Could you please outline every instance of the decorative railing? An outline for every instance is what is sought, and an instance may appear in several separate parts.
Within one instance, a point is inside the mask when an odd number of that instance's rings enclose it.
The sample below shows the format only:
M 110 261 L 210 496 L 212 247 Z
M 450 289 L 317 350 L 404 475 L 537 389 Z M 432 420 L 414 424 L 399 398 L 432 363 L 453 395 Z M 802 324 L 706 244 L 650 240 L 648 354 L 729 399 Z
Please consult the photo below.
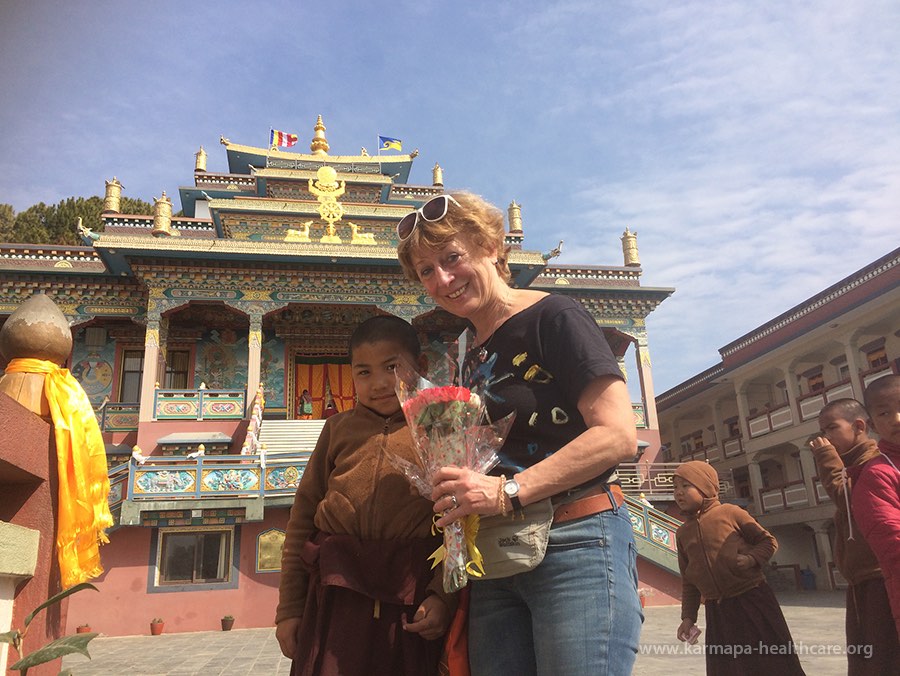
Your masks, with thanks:
M 138 429 L 139 413 L 140 403 L 105 403 L 97 413 L 100 427 L 103 432 L 120 432 L 134 431 Z
M 120 510 L 122 502 L 128 498 L 129 492 L 129 471 L 130 463 L 125 463 L 109 469 L 109 475 L 110 491 L 108 496 L 108 500 L 110 511 L 114 514 Z
M 727 439 L 723 442 L 724 456 L 728 458 L 736 456 L 744 452 L 741 437 L 738 436 Z
M 634 419 L 635 427 L 642 429 L 647 427 L 646 416 L 646 411 L 643 403 L 637 402 L 632 402 L 632 408 Z
M 159 420 L 228 420 L 244 418 L 246 394 L 244 390 L 213 390 L 209 389 L 187 390 L 172 390 L 156 389 L 155 393 L 154 406 L 154 419 Z
M 262 385 L 260 384 L 253 402 L 251 415 L 246 436 L 241 449 L 241 455 L 251 455 L 262 454 L 263 458 L 263 462 L 265 462 L 265 449 L 260 444 L 259 439 L 260 429 L 262 425 L 264 406 L 265 408 L 265 399 Z
M 757 437 L 783 428 L 790 427 L 794 423 L 791 409 L 789 404 L 784 404 L 778 408 L 770 410 L 763 414 L 749 419 L 749 429 L 751 437 Z
M 801 420 L 806 421 L 817 417 L 825 404 L 843 398 L 854 398 L 851 382 L 848 380 L 830 386 L 819 392 L 808 394 L 800 398 L 798 402 Z
M 308 461 L 309 453 L 301 453 L 289 458 L 265 461 L 258 455 L 199 456 L 193 459 L 173 456 L 160 457 L 160 462 L 153 462 L 152 457 L 143 464 L 130 463 L 128 475 L 128 497 L 133 500 L 157 500 L 194 499 L 214 497 L 260 497 L 295 493 Z
M 895 373 L 891 366 L 884 366 L 873 369 L 870 369 L 866 371 L 862 371 L 860 375 L 862 379 L 863 388 L 865 388 L 874 381 L 884 376 L 890 375 Z
M 626 496 L 638 497 L 642 492 L 648 500 L 659 499 L 671 500 L 674 492 L 673 483 L 674 471 L 682 463 L 642 463 L 623 463 L 618 466 L 617 473 L 618 479 Z M 734 497 L 735 493 L 731 470 L 719 470 L 720 494 L 723 497 Z
M 667 554 L 677 556 L 676 535 L 677 528 L 681 525 L 680 521 L 663 512 L 644 504 L 630 496 L 625 496 L 635 537 L 641 538 L 652 545 L 660 549 Z
M 806 486 L 803 480 L 798 480 L 776 487 L 765 488 L 759 490 L 760 502 L 763 512 L 778 511 L 796 507 L 808 507 L 810 503 Z

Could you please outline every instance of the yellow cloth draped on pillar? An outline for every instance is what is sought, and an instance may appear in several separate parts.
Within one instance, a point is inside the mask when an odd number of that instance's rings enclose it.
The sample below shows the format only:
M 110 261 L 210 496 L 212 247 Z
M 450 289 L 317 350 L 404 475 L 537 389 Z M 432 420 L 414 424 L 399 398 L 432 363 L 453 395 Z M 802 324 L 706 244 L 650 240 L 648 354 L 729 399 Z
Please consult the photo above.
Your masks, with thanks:
M 49 361 L 27 358 L 12 359 L 5 369 L 7 373 L 37 373 L 46 375 L 44 390 L 53 420 L 59 480 L 59 500 L 56 544 L 63 589 L 96 577 L 103 572 L 99 551 L 99 542 L 109 542 L 104 530 L 114 524 L 108 505 L 109 483 L 105 447 L 91 403 L 82 387 L 69 371 Z

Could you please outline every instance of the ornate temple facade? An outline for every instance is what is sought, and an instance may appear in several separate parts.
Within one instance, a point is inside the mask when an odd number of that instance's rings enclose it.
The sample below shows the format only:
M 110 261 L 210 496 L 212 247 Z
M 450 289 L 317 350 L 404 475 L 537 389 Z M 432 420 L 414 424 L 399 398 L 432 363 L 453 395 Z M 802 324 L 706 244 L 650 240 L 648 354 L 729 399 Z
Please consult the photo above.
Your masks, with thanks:
M 819 434 L 818 413 L 825 404 L 848 396 L 862 402 L 865 386 L 883 375 L 900 373 L 900 249 L 895 249 L 844 279 L 720 349 L 721 362 L 657 397 L 663 446 L 661 461 L 705 460 L 732 480 L 737 498 L 778 539 L 779 549 L 774 559 L 792 585 L 830 589 L 847 585 L 834 566 L 834 508 L 819 479 L 809 439 Z
M 430 186 L 408 182 L 417 153 L 332 155 L 320 115 L 307 153 L 246 146 L 222 138 L 228 172 L 208 171 L 206 150 L 196 152 L 192 185 L 179 189 L 180 215 L 165 192 L 156 200 L 154 215 L 120 214 L 121 182 L 107 180 L 101 233 L 78 226 L 84 246 L 0 244 L 0 323 L 35 292 L 50 295 L 70 321 L 75 342 L 69 365 L 95 405 L 107 445 L 116 526 L 103 553 L 102 601 L 72 597 L 69 625 L 90 622 L 94 630 L 113 635 L 144 633 L 151 617 L 167 617 L 167 631 L 214 629 L 221 614 L 235 615 L 238 627 L 271 625 L 277 594 L 280 549 L 289 505 L 329 403 L 339 410 L 354 406 L 346 345 L 353 327 L 372 315 L 387 313 L 409 319 L 433 355 L 465 325 L 436 307 L 419 284 L 405 280 L 396 257 L 396 222 L 445 188 L 442 169 L 435 164 Z M 514 284 L 571 296 L 581 302 L 601 326 L 630 382 L 643 462 L 652 461 L 660 445 L 645 317 L 674 290 L 642 286 L 636 236 L 628 230 L 622 236 L 622 265 L 553 265 L 555 254 L 527 249 L 521 205 L 509 204 L 507 241 Z M 313 401 L 312 420 L 298 420 L 300 395 L 306 389 Z M 665 533 L 656 544 L 671 548 Z

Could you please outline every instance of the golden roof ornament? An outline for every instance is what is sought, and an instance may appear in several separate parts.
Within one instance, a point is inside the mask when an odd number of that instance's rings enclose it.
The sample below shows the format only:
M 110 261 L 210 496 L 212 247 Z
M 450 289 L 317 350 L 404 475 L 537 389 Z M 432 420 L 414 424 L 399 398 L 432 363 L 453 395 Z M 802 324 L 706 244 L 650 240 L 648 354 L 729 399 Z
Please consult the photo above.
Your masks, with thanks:
M 317 121 L 314 127 L 314 137 L 311 142 L 310 147 L 312 154 L 321 155 L 326 155 L 329 149 L 329 145 L 326 139 L 325 134 L 326 127 L 323 123 L 321 115 L 318 115 Z
M 106 187 L 103 208 L 103 213 L 120 213 L 120 200 L 123 187 L 115 176 L 111 181 L 107 180 L 105 183 Z
M 508 207 L 508 211 L 509 231 L 512 233 L 523 233 L 521 210 L 521 206 L 513 200 Z
M 628 267 L 640 267 L 640 263 L 637 242 L 637 232 L 632 233 L 627 226 L 621 238 L 624 257 L 624 265 Z
M 439 187 L 443 187 L 443 174 L 442 169 L 438 163 L 435 163 L 433 170 L 433 186 Z
M 206 172 L 207 168 L 207 154 L 202 145 L 201 145 L 198 152 L 195 155 L 195 172 Z
M 320 241 L 324 243 L 341 243 L 341 239 L 336 234 L 335 222 L 340 221 L 344 213 L 342 205 L 338 202 L 338 198 L 344 194 L 346 185 L 345 181 L 338 182 L 336 169 L 328 165 L 319 167 L 315 183 L 311 178 L 308 182 L 310 192 L 316 197 L 319 203 L 318 211 L 322 220 L 326 222 L 325 234 Z
M 160 198 L 154 198 L 155 205 L 154 212 L 153 228 L 151 234 L 156 237 L 165 236 L 180 236 L 180 233 L 171 226 L 172 214 L 172 202 L 164 190 Z

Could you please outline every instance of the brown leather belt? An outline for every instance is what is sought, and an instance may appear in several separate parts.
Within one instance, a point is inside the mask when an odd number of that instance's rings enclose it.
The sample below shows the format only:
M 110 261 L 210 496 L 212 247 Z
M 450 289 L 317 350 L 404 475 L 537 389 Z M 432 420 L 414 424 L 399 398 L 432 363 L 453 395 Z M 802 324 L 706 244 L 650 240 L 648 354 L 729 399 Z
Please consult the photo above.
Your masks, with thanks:
M 608 493 L 604 489 L 601 493 L 578 499 L 572 502 L 560 505 L 554 512 L 553 524 L 562 523 L 607 511 L 613 509 L 613 504 Z M 615 500 L 615 506 L 619 507 L 624 503 L 625 499 L 621 489 L 617 484 L 609 485 L 610 492 Z

